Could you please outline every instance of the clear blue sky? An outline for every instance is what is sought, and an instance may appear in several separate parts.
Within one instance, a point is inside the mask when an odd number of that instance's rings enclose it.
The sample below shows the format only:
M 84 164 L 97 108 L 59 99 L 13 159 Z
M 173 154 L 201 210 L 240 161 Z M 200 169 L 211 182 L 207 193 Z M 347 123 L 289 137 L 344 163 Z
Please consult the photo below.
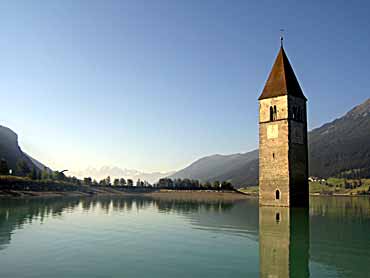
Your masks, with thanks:
M 82 1 L 70 0 L 58 1 L 0 1 L 0 66 L 1 124 L 10 127 L 19 134 L 21 147 L 28 153 L 55 169 L 82 169 L 88 166 L 114 165 L 148 171 L 164 171 L 182 168 L 201 156 L 218 153 L 225 154 L 250 151 L 258 146 L 257 101 L 279 48 L 279 28 L 286 28 L 285 48 L 303 89 L 309 100 L 309 128 L 314 128 L 341 115 L 370 96 L 370 8 L 369 1 L 303 1 L 233 1 L 180 0 Z

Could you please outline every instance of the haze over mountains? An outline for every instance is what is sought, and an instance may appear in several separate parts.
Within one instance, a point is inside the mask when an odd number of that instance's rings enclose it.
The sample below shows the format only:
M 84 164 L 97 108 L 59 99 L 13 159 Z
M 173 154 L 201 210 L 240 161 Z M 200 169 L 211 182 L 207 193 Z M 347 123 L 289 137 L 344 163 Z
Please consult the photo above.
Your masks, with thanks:
M 104 167 L 97 168 L 93 167 L 89 167 L 84 170 L 78 171 L 72 171 L 68 172 L 68 176 L 69 175 L 75 176 L 79 178 L 87 177 L 91 177 L 95 179 L 100 180 L 110 176 L 111 179 L 118 178 L 132 179 L 134 182 L 139 179 L 143 181 L 147 181 L 151 183 L 157 182 L 159 179 L 173 174 L 175 172 L 156 172 L 148 173 L 139 171 L 134 169 L 130 169 L 122 168 L 114 166 L 102 166 Z
M 370 98 L 363 103 L 355 107 L 342 117 L 313 130 L 309 132 L 308 138 L 309 142 L 309 159 L 310 175 L 322 177 L 336 176 L 341 174 L 350 172 L 355 169 L 359 171 L 361 176 L 370 176 Z M 172 178 L 183 178 L 198 179 L 202 181 L 222 181 L 227 180 L 237 187 L 252 185 L 258 184 L 258 149 L 250 152 L 241 154 L 221 155 L 214 155 L 205 157 L 200 159 L 183 169 L 170 176 Z
M 229 181 L 234 185 L 245 184 L 252 185 L 256 185 L 258 181 L 258 149 L 247 153 L 224 155 L 220 155 L 218 154 L 204 157 L 196 161 L 187 167 L 171 175 L 170 178 L 186 178 L 199 180 L 203 182 L 210 181 L 210 182 L 217 181 Z
M 370 98 L 348 112 L 344 116 L 313 130 L 309 132 L 309 162 L 311 176 L 326 177 L 352 173 L 356 170 L 361 177 L 370 177 Z M 71 171 L 67 174 L 81 178 L 89 176 L 96 179 L 102 179 L 108 176 L 112 178 L 120 177 L 144 180 L 152 183 L 163 177 L 197 179 L 201 181 L 229 181 L 236 187 L 258 184 L 258 149 L 250 152 L 226 155 L 213 155 L 201 158 L 182 170 L 175 172 L 163 173 L 157 172 L 147 173 L 136 170 L 107 166 L 99 168 L 89 167 L 82 171 Z M 43 170 L 45 166 L 22 151 L 18 144 L 18 135 L 7 127 L 0 126 L 0 159 L 5 159 L 15 174 L 22 175 L 17 169 L 17 161 L 24 160 L 32 168 Z
M 21 176 L 25 174 L 16 166 L 19 161 L 25 161 L 30 169 L 35 168 L 38 170 L 43 171 L 45 168 L 49 170 L 45 165 L 23 152 L 18 143 L 18 135 L 9 128 L 0 125 L 0 159 L 5 159 L 10 170 L 12 168 L 13 174 Z M 134 183 L 138 179 L 147 181 L 153 183 L 157 181 L 161 178 L 172 174 L 175 172 L 169 172 L 161 173 L 159 172 L 147 173 L 131 169 L 123 169 L 118 167 L 104 166 L 105 167 L 97 168 L 89 167 L 82 171 L 70 171 L 66 174 L 70 176 L 75 176 L 79 178 L 90 177 L 98 180 L 103 179 L 109 176 L 113 179 L 116 178 L 128 178 L 133 179 Z

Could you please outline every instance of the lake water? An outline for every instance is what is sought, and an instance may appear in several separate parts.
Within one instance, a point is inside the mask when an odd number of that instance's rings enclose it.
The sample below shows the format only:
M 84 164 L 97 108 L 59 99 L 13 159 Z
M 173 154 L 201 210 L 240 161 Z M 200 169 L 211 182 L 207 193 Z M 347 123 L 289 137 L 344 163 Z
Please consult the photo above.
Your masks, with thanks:
M 0 277 L 54 277 L 188 277 L 370 277 L 370 198 L 311 197 L 310 210 L 292 210 L 280 208 L 264 208 L 259 210 L 257 199 L 233 201 L 202 201 L 178 199 L 139 197 L 82 199 L 74 198 L 13 200 L 0 199 Z

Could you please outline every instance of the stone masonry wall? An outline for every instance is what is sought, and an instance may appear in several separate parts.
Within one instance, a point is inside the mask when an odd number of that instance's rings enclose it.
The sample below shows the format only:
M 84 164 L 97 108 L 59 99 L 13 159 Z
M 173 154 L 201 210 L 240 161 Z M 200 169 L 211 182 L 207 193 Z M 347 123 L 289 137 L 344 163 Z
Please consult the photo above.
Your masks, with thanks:
M 288 101 L 287 96 L 274 98 L 260 100 L 260 125 L 259 134 L 260 138 L 259 159 L 259 166 L 260 172 L 259 179 L 260 205 L 281 206 L 289 206 L 290 202 L 289 187 L 289 163 L 288 159 L 289 143 L 288 139 L 289 129 L 287 117 L 288 115 L 288 109 L 287 111 Z M 270 122 L 270 106 L 277 106 L 277 117 L 275 121 Z M 280 193 L 280 198 L 276 200 L 276 193 L 277 189 Z

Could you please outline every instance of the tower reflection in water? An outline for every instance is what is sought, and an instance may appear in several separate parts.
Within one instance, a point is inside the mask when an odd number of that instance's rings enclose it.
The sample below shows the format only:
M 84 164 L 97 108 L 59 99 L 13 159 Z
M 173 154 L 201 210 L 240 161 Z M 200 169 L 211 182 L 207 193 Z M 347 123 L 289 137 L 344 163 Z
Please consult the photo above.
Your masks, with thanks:
M 259 207 L 259 234 L 260 268 L 260 277 L 274 278 L 287 277 L 309 277 L 309 214 L 308 209 L 300 208 L 270 207 Z

